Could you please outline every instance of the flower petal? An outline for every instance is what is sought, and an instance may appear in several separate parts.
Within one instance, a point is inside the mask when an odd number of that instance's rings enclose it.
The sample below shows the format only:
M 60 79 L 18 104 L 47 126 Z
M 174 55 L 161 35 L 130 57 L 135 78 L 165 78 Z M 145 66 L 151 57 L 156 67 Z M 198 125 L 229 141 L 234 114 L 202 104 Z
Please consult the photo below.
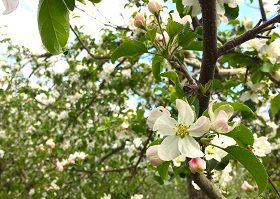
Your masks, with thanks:
M 192 125 L 191 126 L 189 130 L 189 135 L 193 137 L 200 137 L 206 133 L 210 130 L 210 121 L 207 117 L 203 116 L 202 116 Z
M 180 153 L 178 149 L 178 143 L 179 137 L 175 136 L 169 136 L 165 138 L 159 146 L 158 149 L 158 155 L 160 159 L 165 161 L 169 161 L 174 159 L 180 155 Z
M 15 10 L 18 6 L 19 2 L 19 0 L 2 0 L 5 8 L 5 11 L 1 14 L 5 15 L 9 14 Z
M 178 110 L 178 123 L 182 123 L 187 125 L 190 126 L 194 121 L 194 113 L 192 109 L 188 103 L 180 99 L 176 99 L 176 106 Z
M 178 144 L 178 148 L 182 155 L 183 155 L 190 158 L 203 157 L 204 155 L 204 153 L 200 150 L 200 146 L 198 142 L 193 138 L 190 136 L 185 136 L 184 138 L 180 138 Z
M 150 113 L 147 119 L 147 124 L 151 130 L 152 129 L 153 129 L 154 124 L 157 119 L 164 114 L 167 114 L 169 116 L 171 115 L 169 111 L 165 108 L 161 106 L 158 107 L 153 109 Z
M 158 133 L 164 136 L 169 135 L 175 135 L 175 129 L 177 122 L 175 119 L 166 114 L 164 114 L 158 118 L 155 122 L 153 127 L 153 131 L 158 131 Z
M 233 115 L 234 109 L 231 105 L 227 104 L 226 105 L 222 105 L 215 110 L 214 113 L 215 117 L 217 117 L 217 116 L 220 112 L 222 110 L 226 112 L 228 119 Z

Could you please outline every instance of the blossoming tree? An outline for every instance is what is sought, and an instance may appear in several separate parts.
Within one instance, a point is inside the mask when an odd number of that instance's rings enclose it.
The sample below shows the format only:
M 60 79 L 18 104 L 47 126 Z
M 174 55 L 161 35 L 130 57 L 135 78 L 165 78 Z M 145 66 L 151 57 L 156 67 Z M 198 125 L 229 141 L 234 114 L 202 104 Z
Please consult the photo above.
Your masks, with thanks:
M 259 4 L 260 20 L 255 24 L 247 19 L 238 18 L 242 2 L 238 0 L 210 0 L 136 1 L 128 0 L 126 6 L 131 12 L 131 23 L 121 26 L 110 23 L 106 24 L 99 41 L 83 33 L 80 27 L 70 26 L 69 15 L 88 3 L 98 5 L 99 0 L 40 0 L 38 4 L 38 27 L 46 53 L 39 55 L 33 54 L 24 47 L 13 44 L 12 40 L 2 35 L 1 49 L 5 49 L 1 63 L 1 73 L 0 168 L 0 198 L 214 198 L 280 198 L 279 160 L 280 138 L 279 126 L 280 114 L 280 33 L 277 26 L 280 21 L 278 10 L 268 12 L 271 2 L 276 8 L 279 2 L 250 0 L 249 4 Z M 19 0 L 2 0 L 6 9 L 2 14 L 10 14 L 18 7 Z M 62 72 L 56 72 L 63 62 L 68 68 Z M 76 39 L 67 43 L 71 31 Z M 27 75 L 26 68 L 31 70 Z

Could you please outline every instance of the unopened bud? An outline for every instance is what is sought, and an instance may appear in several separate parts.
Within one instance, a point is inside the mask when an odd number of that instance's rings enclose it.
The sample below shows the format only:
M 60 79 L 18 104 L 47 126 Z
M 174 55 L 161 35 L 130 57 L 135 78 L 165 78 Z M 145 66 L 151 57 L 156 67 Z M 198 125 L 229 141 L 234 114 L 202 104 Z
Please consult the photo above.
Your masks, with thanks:
M 155 0 L 150 0 L 148 4 L 148 8 L 151 13 L 155 15 L 159 14 L 159 13 L 162 9 L 162 5 L 161 5 Z
M 164 161 L 159 158 L 158 153 L 158 146 L 160 145 L 152 145 L 154 146 L 150 146 L 147 150 L 146 152 L 146 156 L 147 156 L 149 160 L 151 165 L 153 166 L 157 166 L 163 163 Z
M 190 171 L 193 173 L 199 172 L 197 173 L 199 173 L 203 172 L 206 168 L 206 161 L 204 159 L 197 157 L 199 158 L 194 158 L 192 159 L 188 162 Z
M 139 28 L 145 27 L 145 19 L 143 15 L 139 13 L 138 12 L 134 18 L 134 25 Z

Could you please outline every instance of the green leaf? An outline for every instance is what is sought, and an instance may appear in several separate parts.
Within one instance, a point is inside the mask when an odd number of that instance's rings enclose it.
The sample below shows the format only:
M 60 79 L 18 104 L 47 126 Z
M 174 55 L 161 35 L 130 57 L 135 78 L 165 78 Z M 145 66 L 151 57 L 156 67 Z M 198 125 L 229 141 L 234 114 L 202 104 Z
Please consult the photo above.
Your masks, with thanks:
M 279 94 L 271 100 L 271 112 L 274 117 L 280 110 L 280 94 Z
M 38 8 L 38 24 L 39 30 L 41 37 L 42 42 L 46 48 L 50 53 L 57 54 L 61 52 L 63 48 L 66 44 L 68 40 L 70 27 L 69 20 L 69 13 L 67 8 L 63 0 L 40 0 Z
M 229 7 L 227 4 L 224 5 L 225 9 L 225 15 L 229 20 L 233 20 L 237 18 L 239 14 L 239 8 L 238 6 L 234 8 Z
M 181 33 L 178 37 L 178 43 L 181 47 L 185 48 L 189 48 L 187 47 L 194 41 L 196 37 L 196 33 L 192 32 L 183 32 L 185 33 Z
M 154 42 L 156 36 L 157 30 L 157 28 L 156 27 L 152 27 L 148 29 L 145 35 L 147 39 L 151 41 L 152 42 Z
M 233 107 L 235 111 L 244 111 L 249 113 L 251 117 L 255 115 L 255 114 L 249 107 L 242 103 L 230 102 L 220 102 L 213 105 L 213 111 L 217 109 L 218 108 L 223 105 L 227 105 L 227 104 L 232 106 Z M 202 114 L 204 115 L 208 115 L 208 110 L 207 110 Z
M 69 10 L 73 11 L 75 7 L 75 0 L 64 0 L 64 1 L 67 6 Z
M 186 48 L 182 47 L 186 50 L 190 50 L 201 51 L 203 50 L 203 42 L 199 41 L 192 41 Z
M 267 185 L 268 181 L 268 176 L 264 167 L 257 157 L 252 154 L 251 152 L 244 148 L 237 146 L 230 146 L 225 149 L 224 150 L 228 153 L 236 160 L 240 162 L 251 174 L 255 180 L 257 184 L 259 189 L 259 193 L 262 193 L 265 189 Z
M 158 57 L 157 55 L 153 57 L 152 64 L 152 72 L 154 77 L 157 81 L 161 81 L 160 70 L 161 72 L 161 66 L 163 62 L 163 57 L 159 56 Z
M 111 59 L 113 63 L 119 58 L 123 56 L 131 56 L 139 54 L 142 54 L 147 52 L 147 48 L 146 47 L 142 42 L 138 41 L 128 41 L 124 43 L 116 49 L 115 50 L 112 54 L 111 57 Z
M 88 0 L 94 4 L 99 3 L 102 1 L 100 0 Z
M 162 179 L 163 180 L 167 180 L 168 178 L 168 170 L 170 162 L 165 162 L 161 164 L 162 165 L 157 166 L 157 170 L 159 174 Z
M 252 146 L 254 142 L 254 138 L 252 133 L 251 133 L 250 129 L 248 129 L 245 125 L 241 124 L 238 126 L 230 132 L 225 135 L 231 137 L 239 144 L 237 145 L 245 147 L 248 146 Z
M 261 71 L 267 73 L 269 73 L 273 71 L 274 67 L 274 65 L 269 62 L 264 62 L 262 66 L 260 68 Z
M 167 32 L 170 38 L 170 40 L 173 40 L 175 36 L 182 32 L 184 28 L 184 25 L 181 24 L 177 22 L 170 19 L 169 18 L 168 23 L 166 29 Z
M 162 73 L 161 76 L 166 77 L 170 80 L 175 84 L 175 88 L 177 96 L 180 98 L 184 97 L 184 92 L 182 86 L 181 86 L 179 78 L 176 72 L 172 71 L 167 71 L 169 72 Z

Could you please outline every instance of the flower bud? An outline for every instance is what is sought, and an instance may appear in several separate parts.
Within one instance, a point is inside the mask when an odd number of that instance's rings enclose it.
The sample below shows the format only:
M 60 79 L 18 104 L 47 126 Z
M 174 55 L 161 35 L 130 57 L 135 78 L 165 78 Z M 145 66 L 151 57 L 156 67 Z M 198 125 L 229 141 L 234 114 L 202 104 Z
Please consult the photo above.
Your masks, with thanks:
M 241 186 L 241 190 L 246 192 L 250 192 L 254 191 L 255 187 L 251 185 L 246 181 L 245 180 Z
M 151 165 L 153 166 L 157 166 L 163 163 L 164 161 L 159 158 L 158 153 L 158 146 L 160 145 L 152 145 L 154 146 L 150 146 L 147 150 L 146 152 L 146 156 L 147 156 L 149 160 Z
M 192 159 L 188 162 L 190 171 L 193 173 L 199 172 L 197 173 L 199 173 L 203 172 L 206 168 L 206 161 L 204 159 L 200 158 L 194 158 Z
M 149 11 L 153 14 L 155 15 L 159 14 L 159 13 L 162 9 L 162 5 L 161 5 L 155 0 L 149 0 L 148 7 Z
M 228 119 L 229 119 L 227 114 L 224 110 L 220 110 L 216 118 L 212 124 L 212 129 L 219 133 L 225 133 L 229 131 Z
M 134 18 L 134 25 L 139 28 L 145 27 L 145 19 L 143 15 L 139 13 L 138 12 Z

